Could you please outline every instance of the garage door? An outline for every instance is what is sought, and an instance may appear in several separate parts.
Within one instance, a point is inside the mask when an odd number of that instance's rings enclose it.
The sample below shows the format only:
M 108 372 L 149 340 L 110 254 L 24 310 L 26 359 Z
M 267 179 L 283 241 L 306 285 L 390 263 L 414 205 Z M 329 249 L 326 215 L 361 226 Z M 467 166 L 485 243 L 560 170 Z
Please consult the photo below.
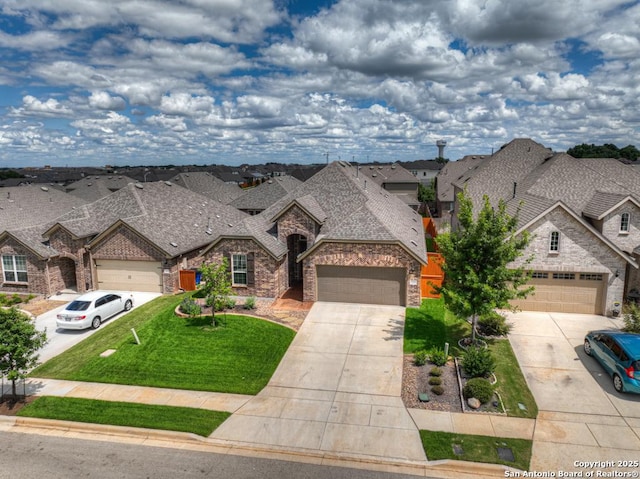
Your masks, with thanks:
M 546 311 L 593 314 L 602 314 L 602 301 L 605 285 L 604 278 L 607 276 L 599 273 L 569 273 L 535 272 L 530 282 L 535 288 L 535 292 L 524 300 L 513 301 L 512 304 L 517 305 L 521 310 L 530 311 Z
M 106 290 L 143 291 L 150 292 L 162 292 L 162 271 L 160 262 L 136 261 L 97 260 L 96 264 L 98 283 L 98 288 Z
M 405 268 L 357 267 L 318 265 L 317 270 L 318 301 L 396 305 L 405 305 L 406 301 L 405 282 Z

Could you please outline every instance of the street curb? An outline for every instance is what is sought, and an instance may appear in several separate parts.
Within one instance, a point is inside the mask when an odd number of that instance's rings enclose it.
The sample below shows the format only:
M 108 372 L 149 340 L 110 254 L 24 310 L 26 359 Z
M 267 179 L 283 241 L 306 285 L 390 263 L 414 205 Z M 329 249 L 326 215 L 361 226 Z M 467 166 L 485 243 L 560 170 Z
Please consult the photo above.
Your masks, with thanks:
M 334 453 L 293 450 L 275 447 L 259 447 L 252 445 L 235 443 L 202 437 L 192 433 L 87 423 L 39 418 L 0 416 L 0 424 L 6 432 L 11 432 L 13 428 L 24 428 L 20 432 L 38 434 L 38 430 L 47 430 L 48 435 L 59 431 L 61 436 L 75 433 L 89 435 L 98 440 L 118 442 L 117 437 L 126 440 L 136 438 L 141 440 L 143 445 L 195 450 L 287 461 L 395 473 L 399 473 L 424 477 L 428 476 L 446 479 L 463 478 L 479 478 L 505 477 L 505 472 L 517 470 L 504 465 L 490 464 L 451 460 L 428 461 L 422 462 L 395 460 Z

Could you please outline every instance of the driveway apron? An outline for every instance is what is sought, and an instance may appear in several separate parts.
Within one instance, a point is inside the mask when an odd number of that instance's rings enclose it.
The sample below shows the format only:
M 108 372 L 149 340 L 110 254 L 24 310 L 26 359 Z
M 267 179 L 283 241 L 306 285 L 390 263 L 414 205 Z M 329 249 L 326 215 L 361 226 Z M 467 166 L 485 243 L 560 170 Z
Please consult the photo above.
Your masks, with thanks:
M 403 307 L 316 302 L 266 388 L 242 407 L 212 434 L 212 438 L 237 443 L 344 455 L 415 461 L 426 460 L 417 429 L 401 400 L 404 312 Z

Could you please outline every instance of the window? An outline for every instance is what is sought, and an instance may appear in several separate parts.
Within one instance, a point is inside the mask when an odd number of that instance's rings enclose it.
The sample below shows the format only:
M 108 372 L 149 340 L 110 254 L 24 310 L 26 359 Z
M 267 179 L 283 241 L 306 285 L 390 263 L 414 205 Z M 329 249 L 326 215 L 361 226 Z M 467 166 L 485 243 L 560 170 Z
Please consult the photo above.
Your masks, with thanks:
M 552 231 L 550 235 L 549 251 L 552 252 L 559 252 L 559 248 L 560 234 L 558 231 Z
M 623 213 L 621 214 L 620 225 L 620 232 L 629 232 L 630 230 L 630 214 L 628 213 Z
M 27 282 L 27 269 L 26 256 L 22 255 L 9 255 L 5 256 L 2 256 L 2 261 L 4 276 L 4 280 L 8 282 Z
M 546 272 L 533 272 L 531 277 L 534 279 L 547 279 L 548 277 L 548 273 Z
M 553 273 L 553 279 L 568 280 L 574 280 L 575 278 L 575 273 Z
M 602 281 L 604 275 L 600 274 L 580 274 L 579 277 L 580 280 Z
M 247 255 L 243 254 L 232 254 L 232 282 L 234 286 L 247 286 Z

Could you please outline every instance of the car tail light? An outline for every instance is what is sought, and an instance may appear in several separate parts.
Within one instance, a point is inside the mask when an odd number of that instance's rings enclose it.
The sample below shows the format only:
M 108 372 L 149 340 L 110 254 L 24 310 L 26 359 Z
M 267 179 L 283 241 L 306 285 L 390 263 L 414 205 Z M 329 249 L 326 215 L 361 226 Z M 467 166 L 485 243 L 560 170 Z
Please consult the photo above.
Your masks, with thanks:
M 84 320 L 86 317 L 86 315 L 81 315 L 83 316 L 79 316 L 74 319 L 78 320 Z
M 635 369 L 633 363 L 632 365 L 625 369 L 625 371 L 628 377 L 632 379 L 635 379 Z

